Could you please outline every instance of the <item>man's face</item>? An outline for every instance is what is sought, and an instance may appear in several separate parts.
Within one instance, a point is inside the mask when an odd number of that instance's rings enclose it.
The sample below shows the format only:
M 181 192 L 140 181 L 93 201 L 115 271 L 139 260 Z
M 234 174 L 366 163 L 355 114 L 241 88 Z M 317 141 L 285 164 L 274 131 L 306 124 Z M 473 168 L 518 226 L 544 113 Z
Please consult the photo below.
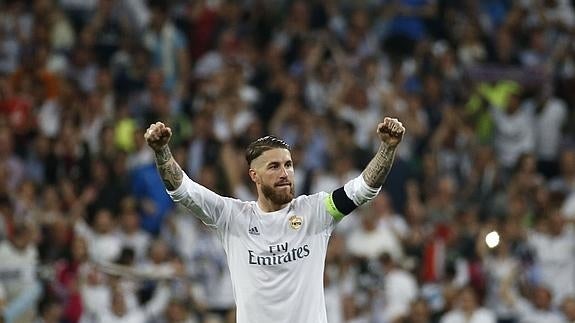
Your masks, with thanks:
M 548 309 L 550 306 L 551 300 L 551 296 L 550 292 L 546 288 L 540 287 L 534 291 L 533 302 L 536 308 L 541 309 Z
M 412 304 L 411 313 L 411 318 L 413 322 L 427 322 L 429 318 L 429 309 L 425 301 L 416 301 L 416 302 Z
M 151 27 L 158 30 L 162 28 L 167 19 L 166 13 L 162 10 L 156 8 L 151 11 L 150 23 Z
M 261 188 L 261 192 L 265 198 L 276 204 L 285 204 L 290 202 L 294 197 L 294 170 L 290 152 L 286 149 L 280 148 L 265 151 L 262 155 L 253 160 L 250 170 L 250 176 L 257 186 Z
M 521 99 L 519 95 L 517 94 L 512 94 L 509 99 L 508 105 L 505 111 L 509 115 L 513 115 L 515 112 L 519 110 L 521 102 Z
M 461 305 L 464 312 L 472 312 L 476 309 L 477 305 L 477 302 L 475 294 L 470 289 L 466 289 L 464 290 L 463 290 L 460 296 Z
M 563 312 L 567 319 L 571 321 L 575 320 L 575 298 L 571 297 L 567 297 L 563 302 L 562 307 Z

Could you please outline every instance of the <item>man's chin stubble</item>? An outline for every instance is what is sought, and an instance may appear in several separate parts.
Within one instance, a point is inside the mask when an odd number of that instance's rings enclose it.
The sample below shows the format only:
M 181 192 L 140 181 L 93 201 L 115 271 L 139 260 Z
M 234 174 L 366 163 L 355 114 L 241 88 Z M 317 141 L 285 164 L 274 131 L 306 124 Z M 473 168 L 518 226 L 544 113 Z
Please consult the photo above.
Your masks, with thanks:
M 290 187 L 290 193 L 284 193 L 279 191 L 281 190 L 274 187 L 274 188 L 268 186 L 264 186 L 262 187 L 262 191 L 265 197 L 273 202 L 273 203 L 278 204 L 284 204 L 288 203 L 292 201 L 294 197 L 294 189 L 292 184 Z

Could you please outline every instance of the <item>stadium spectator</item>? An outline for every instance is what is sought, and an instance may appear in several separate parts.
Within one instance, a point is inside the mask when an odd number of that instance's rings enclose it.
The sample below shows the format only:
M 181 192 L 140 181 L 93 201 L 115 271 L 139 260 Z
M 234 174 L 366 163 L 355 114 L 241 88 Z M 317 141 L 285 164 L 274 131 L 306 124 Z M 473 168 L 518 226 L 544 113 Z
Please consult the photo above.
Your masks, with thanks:
M 529 245 L 534 249 L 535 265 L 539 267 L 541 272 L 540 284 L 548 286 L 553 297 L 553 304 L 559 304 L 564 297 L 574 293 L 574 283 L 571 273 L 575 264 L 569 255 L 574 251 L 575 246 L 572 240 L 573 238 L 565 224 L 565 219 L 559 210 L 550 210 L 543 221 L 542 225 L 529 235 L 528 239 Z
M 36 316 L 36 305 L 42 293 L 42 287 L 37 277 L 38 263 L 38 252 L 33 240 L 34 236 L 33 229 L 29 224 L 23 223 L 19 223 L 14 226 L 11 238 L 0 243 L 0 259 L 2 259 L 2 278 L 3 300 L 4 306 L 1 314 L 4 321 L 7 322 L 21 323 L 33 321 Z
M 440 321 L 442 323 L 451 323 L 466 322 L 477 323 L 482 322 L 489 323 L 493 323 L 497 322 L 496 318 L 492 311 L 481 306 L 481 304 L 475 291 L 472 287 L 465 287 L 459 290 L 457 304 L 455 308 L 445 314 Z

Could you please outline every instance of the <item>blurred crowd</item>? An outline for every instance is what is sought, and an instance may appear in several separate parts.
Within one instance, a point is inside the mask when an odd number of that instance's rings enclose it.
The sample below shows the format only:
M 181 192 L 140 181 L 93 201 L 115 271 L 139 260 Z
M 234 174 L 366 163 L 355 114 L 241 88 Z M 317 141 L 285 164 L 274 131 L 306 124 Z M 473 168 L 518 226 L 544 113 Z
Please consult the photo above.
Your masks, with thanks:
M 408 129 L 381 195 L 343 220 L 332 235 L 326 263 L 325 288 L 329 323 L 488 323 L 575 322 L 575 0 L 237 0 L 0 0 L 0 323 L 97 322 L 169 323 L 234 322 L 234 302 L 225 255 L 213 232 L 171 202 L 155 169 L 153 154 L 143 140 L 143 132 L 151 122 L 162 121 L 174 130 L 170 145 L 175 157 L 192 179 L 221 194 L 253 201 L 255 194 L 242 153 L 248 142 L 267 134 L 277 135 L 292 145 L 298 195 L 333 190 L 359 174 L 377 148 L 376 124 L 386 116 L 398 117 Z M 500 238 L 486 244 L 485 236 L 495 230 Z

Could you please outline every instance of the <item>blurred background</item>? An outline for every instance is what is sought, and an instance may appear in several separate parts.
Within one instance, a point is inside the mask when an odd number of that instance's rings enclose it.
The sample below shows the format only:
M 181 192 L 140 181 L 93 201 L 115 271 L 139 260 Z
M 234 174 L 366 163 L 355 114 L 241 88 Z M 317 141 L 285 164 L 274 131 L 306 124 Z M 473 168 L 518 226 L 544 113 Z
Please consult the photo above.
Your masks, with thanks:
M 234 304 L 224 251 L 213 233 L 171 202 L 156 171 L 153 156 L 142 138 L 147 125 L 160 119 L 173 129 L 171 147 L 178 162 L 194 180 L 223 195 L 255 200 L 242 151 L 249 142 L 268 133 L 282 137 L 292 146 L 298 195 L 333 190 L 359 174 L 377 148 L 376 124 L 386 116 L 398 117 L 408 129 L 381 195 L 343 220 L 333 234 L 327 256 L 325 284 L 329 323 L 472 322 L 573 322 L 575 318 L 575 60 L 575 1 L 569 0 L 268 0 L 227 1 L 223 0 L 0 0 L 0 314 L 0 322 L 137 322 L 234 322 Z M 174 277 L 170 280 L 130 279 L 106 272 L 97 262 L 119 263 L 143 275 L 160 273 Z M 499 245 L 488 247 L 484 236 L 494 230 L 500 235 Z

